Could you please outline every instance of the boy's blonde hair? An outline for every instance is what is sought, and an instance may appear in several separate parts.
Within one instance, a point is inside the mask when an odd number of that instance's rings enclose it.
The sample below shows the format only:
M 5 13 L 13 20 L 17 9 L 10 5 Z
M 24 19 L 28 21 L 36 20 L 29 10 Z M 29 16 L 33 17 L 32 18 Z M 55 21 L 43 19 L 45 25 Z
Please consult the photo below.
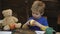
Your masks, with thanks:
M 34 1 L 34 2 L 31 9 L 33 11 L 39 11 L 41 14 L 41 12 L 44 13 L 45 4 L 41 1 Z

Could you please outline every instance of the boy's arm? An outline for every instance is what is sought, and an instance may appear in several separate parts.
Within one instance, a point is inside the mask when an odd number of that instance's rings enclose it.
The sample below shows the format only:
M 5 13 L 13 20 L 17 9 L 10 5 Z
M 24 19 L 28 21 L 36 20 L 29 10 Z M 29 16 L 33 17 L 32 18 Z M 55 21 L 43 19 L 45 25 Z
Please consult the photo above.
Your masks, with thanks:
M 24 24 L 22 27 L 22 29 L 29 29 L 28 25 Z
M 31 20 L 30 25 L 32 26 L 36 26 L 43 30 L 44 30 L 49 26 L 45 26 L 34 20 Z
M 37 25 L 40 29 L 45 30 L 46 30 L 47 27 L 48 29 L 48 26 L 45 26 L 37 22 L 36 23 L 36 27 Z
M 28 24 L 29 26 L 29 20 L 21 27 L 24 29 L 29 29 Z

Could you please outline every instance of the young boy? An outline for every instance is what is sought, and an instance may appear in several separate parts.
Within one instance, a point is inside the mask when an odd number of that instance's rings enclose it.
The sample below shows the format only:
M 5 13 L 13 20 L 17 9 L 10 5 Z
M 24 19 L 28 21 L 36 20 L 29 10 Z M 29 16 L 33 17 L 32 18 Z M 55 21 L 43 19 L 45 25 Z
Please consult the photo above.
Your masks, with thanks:
M 47 20 L 46 18 L 42 16 L 44 12 L 45 4 L 41 1 L 35 1 L 32 6 L 31 11 L 32 9 L 32 18 L 31 16 L 25 24 L 24 24 L 22 28 L 26 28 L 29 27 L 29 29 L 34 30 L 45 30 L 46 29 L 48 25 Z

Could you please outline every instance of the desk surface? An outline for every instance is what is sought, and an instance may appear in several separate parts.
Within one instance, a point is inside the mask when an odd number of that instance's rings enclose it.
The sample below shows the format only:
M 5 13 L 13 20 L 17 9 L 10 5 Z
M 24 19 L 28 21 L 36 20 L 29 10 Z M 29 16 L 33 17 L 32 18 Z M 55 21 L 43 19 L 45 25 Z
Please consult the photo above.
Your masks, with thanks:
M 17 29 L 13 31 L 12 30 L 12 34 L 36 34 L 36 32 L 35 31 L 27 30 L 21 29 Z M 55 33 L 58 34 L 60 34 L 60 32 Z
M 27 30 L 22 29 L 18 29 L 14 31 L 13 30 L 13 34 L 36 34 L 35 31 Z
M 36 32 L 35 31 L 27 30 L 21 29 L 17 29 L 17 31 L 16 29 L 14 33 L 13 31 L 13 34 L 36 34 Z M 56 32 L 56 34 L 60 34 L 60 32 Z

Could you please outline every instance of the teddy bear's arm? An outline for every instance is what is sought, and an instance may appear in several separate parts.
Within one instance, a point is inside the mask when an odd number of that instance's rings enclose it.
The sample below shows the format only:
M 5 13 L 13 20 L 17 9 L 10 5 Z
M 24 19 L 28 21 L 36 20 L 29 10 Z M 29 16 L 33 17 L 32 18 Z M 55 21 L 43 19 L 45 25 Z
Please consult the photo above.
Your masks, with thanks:
M 13 17 L 13 20 L 16 22 L 18 22 L 18 19 L 15 17 Z

